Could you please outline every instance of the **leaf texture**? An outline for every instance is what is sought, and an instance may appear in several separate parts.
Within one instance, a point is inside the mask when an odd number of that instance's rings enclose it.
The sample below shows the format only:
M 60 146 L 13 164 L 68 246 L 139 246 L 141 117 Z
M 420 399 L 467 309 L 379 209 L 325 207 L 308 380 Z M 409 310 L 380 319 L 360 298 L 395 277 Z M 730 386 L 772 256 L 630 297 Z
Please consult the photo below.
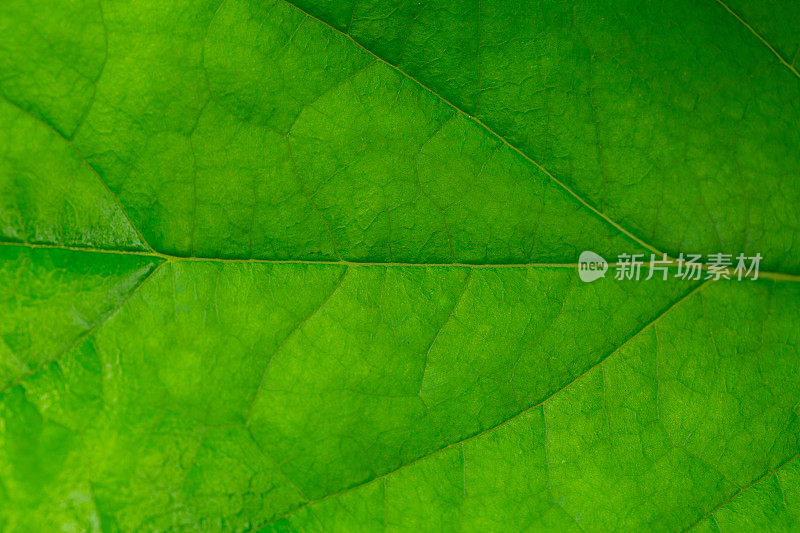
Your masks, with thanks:
M 214 0 L 164 2 L 121 0 L 5 0 L 0 8 L 0 529 L 10 531 L 431 531 L 794 530 L 800 523 L 800 248 L 799 7 L 795 2 L 482 0 Z M 758 280 L 578 280 L 574 262 L 586 248 L 601 254 L 761 253 L 763 272 Z

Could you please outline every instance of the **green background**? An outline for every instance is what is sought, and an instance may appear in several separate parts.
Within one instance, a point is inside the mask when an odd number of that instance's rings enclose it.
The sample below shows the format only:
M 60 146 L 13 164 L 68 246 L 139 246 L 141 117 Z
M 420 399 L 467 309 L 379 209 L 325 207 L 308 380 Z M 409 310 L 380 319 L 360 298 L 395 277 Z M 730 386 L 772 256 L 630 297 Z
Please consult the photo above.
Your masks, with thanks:
M 0 528 L 4 531 L 265 531 L 792 530 L 800 527 L 800 3 L 788 0 L 295 0 L 71 0 L 4 0 L 0 5 Z M 613 260 L 620 253 L 761 253 L 759 280 L 661 281 L 579 281 L 574 263 L 586 248 Z

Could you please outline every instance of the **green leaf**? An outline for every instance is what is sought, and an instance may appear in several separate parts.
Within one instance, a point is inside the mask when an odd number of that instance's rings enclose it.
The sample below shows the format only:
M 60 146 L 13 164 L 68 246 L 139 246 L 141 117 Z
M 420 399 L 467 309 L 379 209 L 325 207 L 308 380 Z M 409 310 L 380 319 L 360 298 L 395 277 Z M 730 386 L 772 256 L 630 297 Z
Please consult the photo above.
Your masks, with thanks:
M 0 529 L 9 531 L 247 531 L 794 530 L 800 525 L 800 191 L 799 4 L 785 0 L 754 2 L 711 0 L 594 1 L 218 0 L 159 2 L 148 0 L 6 0 L 0 6 Z M 574 267 L 583 249 L 614 259 L 620 254 L 741 253 L 764 256 L 759 279 L 618 281 L 611 274 L 591 284 L 581 282 Z

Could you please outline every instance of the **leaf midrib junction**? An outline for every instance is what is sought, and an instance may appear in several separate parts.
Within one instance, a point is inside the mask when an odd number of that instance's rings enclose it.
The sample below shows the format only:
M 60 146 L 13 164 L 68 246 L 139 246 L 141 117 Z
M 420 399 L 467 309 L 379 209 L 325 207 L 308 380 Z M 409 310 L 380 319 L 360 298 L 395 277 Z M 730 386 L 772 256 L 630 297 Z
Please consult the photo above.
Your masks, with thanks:
M 108 249 L 39 243 L 0 241 L 0 246 L 21 247 L 35 249 L 43 249 L 90 253 L 98 253 L 118 255 L 132 255 L 170 262 L 209 262 L 234 264 L 313 265 L 326 265 L 356 267 L 423 268 L 458 268 L 481 269 L 545 269 L 550 268 L 577 269 L 580 264 L 573 262 L 486 263 L 452 262 L 394 262 L 372 261 L 290 259 L 230 258 L 189 256 L 172 255 L 152 250 L 147 251 Z M 758 271 L 758 279 L 789 282 L 800 282 L 800 275 L 781 272 Z M 665 265 L 671 268 L 678 268 L 678 261 L 667 256 L 669 263 Z M 609 268 L 617 267 L 620 263 L 608 262 Z M 709 269 L 708 265 L 702 263 L 700 267 L 705 271 Z M 643 267 L 647 266 L 646 260 Z

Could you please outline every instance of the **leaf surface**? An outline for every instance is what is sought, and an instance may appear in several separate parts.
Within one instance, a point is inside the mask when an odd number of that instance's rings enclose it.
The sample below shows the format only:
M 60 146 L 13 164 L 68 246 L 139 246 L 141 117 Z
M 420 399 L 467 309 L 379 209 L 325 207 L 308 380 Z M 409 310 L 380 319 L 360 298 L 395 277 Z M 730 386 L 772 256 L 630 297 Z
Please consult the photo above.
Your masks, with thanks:
M 792 2 L 559 2 L 235 0 L 187 2 L 7 0 L 0 10 L 0 527 L 8 531 L 65 530 L 343 531 L 368 530 L 791 530 L 800 518 L 799 438 L 800 203 L 800 76 L 797 72 L 798 9 Z M 586 248 L 611 258 L 623 253 L 761 253 L 763 274 L 756 281 L 604 280 L 582 284 L 573 266 Z

